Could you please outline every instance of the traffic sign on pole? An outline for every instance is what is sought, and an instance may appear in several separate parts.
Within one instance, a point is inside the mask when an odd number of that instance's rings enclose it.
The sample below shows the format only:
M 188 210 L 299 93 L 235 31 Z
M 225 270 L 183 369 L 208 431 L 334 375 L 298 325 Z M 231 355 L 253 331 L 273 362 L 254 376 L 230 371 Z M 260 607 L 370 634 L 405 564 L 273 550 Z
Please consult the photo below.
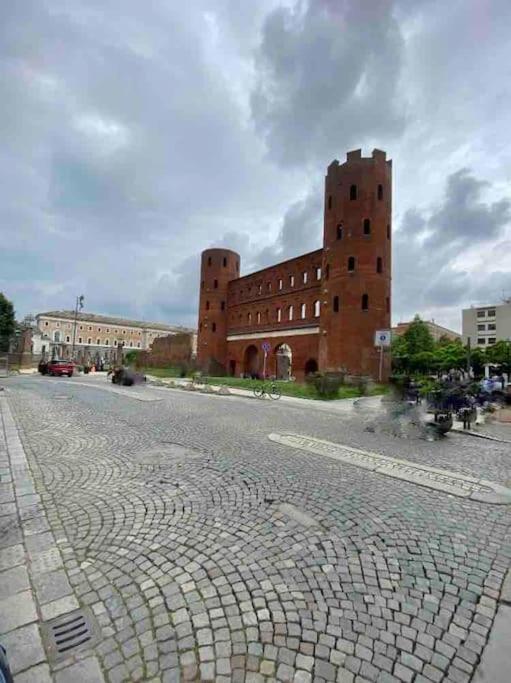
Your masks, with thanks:
M 271 349 L 271 344 L 268 342 L 266 341 L 262 343 L 262 350 L 266 353 L 268 353 Z

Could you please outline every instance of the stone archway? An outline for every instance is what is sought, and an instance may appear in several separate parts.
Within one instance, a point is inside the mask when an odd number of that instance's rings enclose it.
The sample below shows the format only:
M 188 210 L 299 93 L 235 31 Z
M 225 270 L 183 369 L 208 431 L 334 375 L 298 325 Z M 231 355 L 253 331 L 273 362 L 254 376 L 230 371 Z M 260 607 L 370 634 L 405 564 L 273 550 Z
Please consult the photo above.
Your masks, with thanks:
M 275 350 L 276 364 L 276 378 L 282 380 L 289 380 L 292 374 L 292 350 L 287 344 L 283 343 L 278 346 Z
M 244 356 L 244 360 L 243 371 L 246 376 L 251 376 L 258 375 L 259 371 L 259 363 L 258 350 L 255 345 L 249 345 L 245 351 Z
M 305 376 L 315 373 L 318 371 L 318 364 L 316 360 L 312 358 L 305 363 Z

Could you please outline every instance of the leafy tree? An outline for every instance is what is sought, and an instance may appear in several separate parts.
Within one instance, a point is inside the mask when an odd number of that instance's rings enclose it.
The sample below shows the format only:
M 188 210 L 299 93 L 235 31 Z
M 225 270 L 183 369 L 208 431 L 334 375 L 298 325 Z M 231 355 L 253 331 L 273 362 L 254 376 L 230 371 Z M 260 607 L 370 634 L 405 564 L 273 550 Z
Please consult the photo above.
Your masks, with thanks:
M 416 315 L 403 336 L 407 346 L 407 351 L 410 356 L 423 352 L 433 352 L 435 346 L 435 342 L 425 322 L 417 315 Z
M 486 356 L 484 349 L 476 348 L 471 351 L 470 356 L 470 363 L 473 370 L 475 376 L 478 377 L 482 376 L 484 373 L 484 368 L 486 361 L 487 363 Z
M 7 352 L 9 348 L 9 341 L 15 330 L 15 318 L 13 305 L 0 291 L 0 351 Z
M 500 365 L 507 369 L 508 373 L 511 369 L 511 342 L 501 340 L 486 349 L 486 356 L 487 362 L 497 365 Z

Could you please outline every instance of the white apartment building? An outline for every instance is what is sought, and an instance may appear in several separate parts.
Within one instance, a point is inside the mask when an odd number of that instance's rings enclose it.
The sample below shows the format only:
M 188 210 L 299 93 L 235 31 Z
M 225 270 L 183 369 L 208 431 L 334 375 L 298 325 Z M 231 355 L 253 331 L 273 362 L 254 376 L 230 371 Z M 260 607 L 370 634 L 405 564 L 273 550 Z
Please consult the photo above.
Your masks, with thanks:
M 511 300 L 498 305 L 478 306 L 474 306 L 468 309 L 462 310 L 462 333 L 463 343 L 466 344 L 470 338 L 471 347 L 487 348 L 499 341 L 504 341 L 511 340 Z

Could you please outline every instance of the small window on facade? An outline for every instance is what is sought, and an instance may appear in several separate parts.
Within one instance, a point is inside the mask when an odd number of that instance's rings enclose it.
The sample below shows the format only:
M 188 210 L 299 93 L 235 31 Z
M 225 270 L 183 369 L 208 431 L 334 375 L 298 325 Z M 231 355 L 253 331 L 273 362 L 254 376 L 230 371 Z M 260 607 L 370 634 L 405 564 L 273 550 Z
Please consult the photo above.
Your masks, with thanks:
M 277 308 L 277 322 L 281 322 L 281 308 Z
M 379 183 L 377 192 L 378 200 L 382 200 L 383 198 L 383 187 L 381 183 L 380 185 Z
M 486 329 L 486 325 L 484 324 L 478 324 L 477 326 L 477 330 L 480 331 L 485 331 Z
M 137 348 L 140 348 L 141 346 L 140 342 L 137 343 Z
M 133 342 L 131 340 L 129 343 L 130 348 L 134 347 L 133 346 Z
M 272 284 L 273 283 L 269 282 L 267 284 L 267 289 L 270 293 L 272 289 Z
M 484 311 L 477 311 L 477 317 L 480 318 L 486 317 L 486 311 L 482 310 Z
M 210 308 L 210 302 L 208 301 L 206 301 L 206 310 L 209 310 Z
M 109 343 L 109 339 L 106 339 L 105 341 L 105 345 L 107 345 L 108 347 Z
M 249 311 L 247 318 L 249 324 L 251 324 L 252 320 L 252 315 Z
M 54 340 L 56 343 L 60 343 L 61 338 L 60 333 L 60 331 L 55 331 L 54 334 Z
M 316 280 L 320 280 L 322 274 L 321 267 L 316 267 Z
M 334 296 L 333 299 L 333 312 L 339 312 L 339 296 Z
M 338 224 L 336 230 L 336 234 L 337 240 L 341 240 L 343 237 L 343 228 L 342 224 Z
M 301 319 L 305 319 L 306 315 L 306 305 L 304 302 L 301 306 Z
M 261 283 L 258 287 L 258 294 L 262 294 L 262 286 Z
M 268 321 L 269 319 L 269 311 L 270 310 L 266 309 L 265 314 L 265 320 Z
M 495 323 L 491 323 L 489 324 L 488 325 L 488 331 L 495 331 L 496 329 L 496 325 Z
M 328 280 L 329 278 L 330 266 L 331 265 L 327 264 L 325 270 L 325 279 Z
M 291 287 L 294 287 L 294 275 L 290 275 L 289 278 L 289 283 Z
M 223 267 L 226 267 L 227 265 L 227 259 L 225 256 L 223 259 Z
M 350 186 L 350 200 L 356 200 L 357 198 L 357 186 L 353 184 L 353 185 Z
M 377 257 L 377 265 L 376 267 L 377 273 L 382 273 L 382 259 L 381 257 Z
M 218 288 L 218 282 L 215 278 L 214 283 L 214 287 L 215 289 Z
M 199 330 L 201 333 L 202 329 L 202 321 L 199 325 Z
M 68 336 L 66 336 L 66 342 L 70 342 L 70 337 Z
M 361 305 L 362 310 L 367 311 L 369 308 L 369 298 L 367 294 L 363 294 L 362 296 L 362 300 Z
M 494 344 L 496 343 L 496 339 L 495 337 L 491 337 L 489 338 L 488 339 L 488 344 Z
M 201 289 L 204 289 L 204 283 L 205 285 L 204 281 L 201 281 Z
M 210 257 L 208 257 L 208 266 L 211 266 L 212 264 L 212 258 Z
M 216 332 L 216 324 L 214 321 L 212 324 L 212 332 Z
M 331 210 L 332 208 L 332 198 L 331 194 L 328 198 L 328 209 Z
M 60 326 L 60 322 L 57 322 L 56 325 L 57 328 L 61 327 Z
M 486 343 L 486 339 L 484 338 L 478 338 L 477 344 L 478 343 L 480 345 L 485 345 Z
M 225 309 L 225 301 L 221 301 L 221 310 L 224 311 Z
M 387 227 L 387 239 L 391 240 L 390 239 L 391 235 L 390 224 L 388 224 Z
M 319 300 L 316 300 L 314 303 L 314 317 L 319 317 L 320 313 L 320 304 Z
M 79 337 L 78 339 L 78 343 L 81 344 L 82 342 L 82 337 Z
M 101 341 L 98 337 L 97 341 L 97 345 L 100 345 Z
M 386 297 L 386 312 L 389 313 L 390 313 L 390 298 L 388 297 Z
M 81 324 L 79 327 L 80 330 L 83 330 L 83 326 Z
M 92 338 L 88 338 L 87 343 L 90 344 L 92 343 Z
M 291 321 L 293 320 L 293 307 L 291 304 L 288 308 L 288 320 Z
M 45 326 L 47 326 L 49 325 L 48 321 L 45 321 L 44 325 L 45 323 Z
M 488 316 L 490 317 L 494 317 L 496 313 L 495 309 L 489 309 L 487 313 Z
M 239 261 L 237 261 L 236 264 L 236 269 L 238 273 L 239 271 Z
M 257 312 L 257 323 L 260 324 L 261 322 L 261 313 L 259 312 Z
M 302 276 L 303 282 L 303 284 L 307 284 L 308 274 L 307 272 L 303 272 Z
M 351 256 L 348 259 L 348 270 L 349 272 L 353 272 L 355 269 L 355 257 Z
M 281 290 L 282 290 L 283 286 L 283 281 L 284 280 L 280 279 L 278 281 L 278 289 Z
M 370 235 L 371 231 L 371 226 L 370 219 L 365 218 L 363 222 L 363 234 L 366 235 Z

